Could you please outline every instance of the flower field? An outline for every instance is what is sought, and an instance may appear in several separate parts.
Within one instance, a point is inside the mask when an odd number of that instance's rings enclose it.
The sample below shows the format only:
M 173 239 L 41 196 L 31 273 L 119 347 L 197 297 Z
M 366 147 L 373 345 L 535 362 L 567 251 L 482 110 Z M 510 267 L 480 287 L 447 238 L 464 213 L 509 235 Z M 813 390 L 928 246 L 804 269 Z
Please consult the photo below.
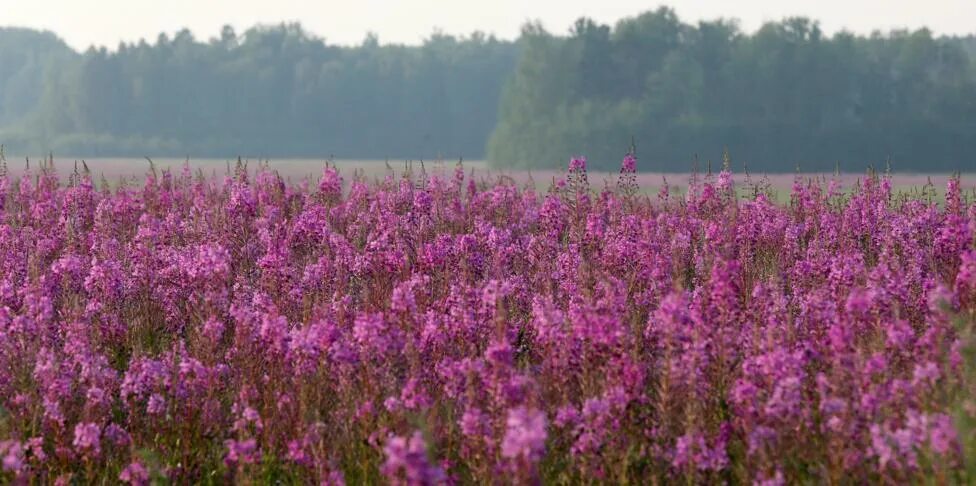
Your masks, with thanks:
M 730 171 L 701 176 L 679 196 L 666 187 L 652 197 L 637 188 L 635 158 L 627 156 L 615 185 L 590 187 L 584 159 L 575 159 L 548 192 L 506 181 L 473 180 L 460 165 L 452 174 L 414 172 L 370 180 L 325 166 L 319 179 L 289 183 L 265 165 L 251 170 L 240 164 L 221 179 L 189 171 L 150 171 L 140 186 L 96 184 L 84 170 L 61 182 L 50 165 L 0 181 L 0 484 L 212 483 L 430 484 L 725 483 L 730 484 L 976 482 L 976 357 L 976 206 L 955 177 L 943 188 L 898 194 L 885 174 L 868 173 L 855 187 L 797 179 L 787 203 L 774 203 L 760 183 L 734 180 Z

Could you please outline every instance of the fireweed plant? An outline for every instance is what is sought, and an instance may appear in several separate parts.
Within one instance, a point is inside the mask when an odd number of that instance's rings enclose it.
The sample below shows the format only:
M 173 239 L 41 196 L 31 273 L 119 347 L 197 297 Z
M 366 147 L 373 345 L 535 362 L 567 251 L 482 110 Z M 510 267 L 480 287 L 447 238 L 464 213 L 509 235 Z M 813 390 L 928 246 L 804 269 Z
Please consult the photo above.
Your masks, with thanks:
M 764 189 L 739 198 L 730 171 L 695 179 L 685 194 L 642 195 L 635 183 L 636 157 L 625 157 L 617 186 L 593 191 L 583 157 L 571 160 L 567 176 L 544 194 L 512 183 L 467 180 L 460 164 L 452 176 L 417 174 L 345 181 L 328 165 L 318 182 L 288 183 L 266 166 L 250 172 L 241 163 L 222 180 L 193 173 L 149 172 L 141 187 L 95 183 L 83 170 L 62 184 L 49 163 L 16 179 L 0 175 L 0 483 L 304 483 L 341 484 L 726 483 L 730 484 L 968 482 L 974 477 L 973 324 L 976 319 L 976 206 L 961 194 L 958 177 L 949 180 L 944 201 L 893 195 L 889 177 L 871 172 L 855 188 L 841 188 L 836 181 L 796 181 L 787 204 L 775 204 Z

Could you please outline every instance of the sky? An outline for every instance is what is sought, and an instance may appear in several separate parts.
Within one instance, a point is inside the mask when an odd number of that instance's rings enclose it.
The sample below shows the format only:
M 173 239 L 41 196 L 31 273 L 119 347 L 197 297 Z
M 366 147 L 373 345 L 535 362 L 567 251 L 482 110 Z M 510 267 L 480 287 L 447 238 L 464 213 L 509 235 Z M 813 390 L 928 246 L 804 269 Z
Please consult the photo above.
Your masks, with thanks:
M 239 32 L 258 23 L 278 23 L 284 21 L 300 21 L 304 27 L 332 44 L 358 45 L 370 31 L 376 33 L 381 43 L 419 43 L 436 30 L 450 34 L 467 34 L 477 30 L 508 39 L 517 37 L 521 25 L 528 21 L 540 21 L 550 32 L 565 33 L 576 18 L 586 16 L 607 24 L 665 4 L 672 7 L 685 22 L 725 17 L 739 19 L 741 27 L 747 31 L 756 30 L 763 22 L 800 14 L 818 20 L 828 34 L 843 29 L 865 34 L 875 30 L 928 27 L 938 34 L 976 34 L 976 0 L 675 0 L 668 2 L 625 0 L 368 0 L 343 1 L 257 0 L 0 0 L 0 26 L 17 26 L 51 30 L 76 49 L 84 49 L 93 44 L 113 48 L 121 41 L 134 42 L 142 38 L 152 42 L 161 31 L 171 34 L 185 27 L 190 29 L 198 39 L 216 38 L 221 26 L 229 24 Z

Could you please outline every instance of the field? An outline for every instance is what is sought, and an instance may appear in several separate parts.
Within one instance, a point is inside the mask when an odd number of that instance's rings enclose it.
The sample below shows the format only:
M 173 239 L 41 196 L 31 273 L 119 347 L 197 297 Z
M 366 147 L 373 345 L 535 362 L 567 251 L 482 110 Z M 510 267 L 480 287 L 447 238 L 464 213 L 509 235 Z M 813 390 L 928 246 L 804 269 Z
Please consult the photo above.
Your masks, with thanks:
M 250 170 L 265 168 L 281 176 L 286 183 L 296 183 L 306 178 L 316 181 L 324 164 L 332 165 L 348 179 L 359 177 L 371 182 L 388 176 L 401 177 L 408 171 L 418 175 L 422 170 L 429 176 L 452 177 L 458 163 L 454 160 L 416 161 L 390 160 L 355 160 L 287 159 L 257 159 L 240 161 Z M 222 179 L 225 175 L 233 173 L 237 160 L 226 159 L 132 158 L 68 158 L 55 159 L 53 167 L 63 182 L 76 170 L 83 170 L 82 161 L 88 168 L 95 184 L 103 180 L 111 185 L 141 185 L 151 163 L 159 171 L 167 170 L 178 174 L 187 166 L 194 176 L 200 175 Z M 801 173 L 741 174 L 737 176 L 737 191 L 743 196 L 752 195 L 754 186 L 760 185 L 768 196 L 779 202 L 787 203 L 795 181 L 816 181 L 826 185 L 828 180 L 834 180 L 848 193 L 865 178 L 866 173 Z M 530 171 L 492 168 L 484 160 L 466 161 L 462 163 L 467 178 L 491 184 L 499 182 L 523 186 L 531 185 L 538 191 L 546 191 L 555 180 L 564 177 L 563 171 L 549 170 Z M 892 172 L 889 176 L 894 194 L 917 194 L 928 184 L 932 184 L 930 192 L 938 199 L 943 199 L 945 186 L 952 173 L 918 173 Z M 695 174 L 688 172 L 658 172 L 644 168 L 635 175 L 639 192 L 655 196 L 666 182 L 671 192 L 684 194 Z M 46 161 L 33 159 L 28 163 L 24 157 L 7 157 L 7 171 L 11 177 L 19 177 L 32 163 L 35 168 Z M 589 171 L 588 176 L 594 191 L 615 185 L 620 174 Z M 961 192 L 972 194 L 976 189 L 976 171 L 959 175 Z M 697 177 L 704 178 L 708 167 L 703 164 Z
M 938 187 L 922 187 L 928 177 L 880 174 L 758 177 L 721 172 L 692 176 L 637 173 L 638 161 L 627 156 L 618 175 L 587 174 L 584 159 L 574 159 L 566 172 L 497 174 L 476 163 L 407 165 L 320 164 L 309 178 L 307 161 L 266 164 L 92 161 L 84 165 L 36 163 L 0 175 L 0 482 L 83 484 L 133 483 L 512 484 L 636 483 L 640 484 L 965 483 L 976 481 L 976 245 L 976 209 L 971 176 L 935 176 Z

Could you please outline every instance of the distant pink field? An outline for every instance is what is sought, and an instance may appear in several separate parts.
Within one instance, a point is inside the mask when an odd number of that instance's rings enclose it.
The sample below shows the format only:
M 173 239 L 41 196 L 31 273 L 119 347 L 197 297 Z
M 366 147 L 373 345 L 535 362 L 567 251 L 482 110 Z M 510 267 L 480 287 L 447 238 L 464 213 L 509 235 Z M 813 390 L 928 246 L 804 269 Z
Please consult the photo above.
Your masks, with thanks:
M 797 178 L 805 181 L 822 179 L 829 180 L 835 176 L 829 173 L 816 173 L 752 174 L 734 173 L 735 184 L 740 186 L 747 185 L 747 179 L 753 183 L 759 183 L 766 179 L 772 187 L 779 190 L 789 190 Z M 943 188 L 952 174 L 941 174 L 893 173 L 892 178 L 892 185 L 897 188 L 920 187 L 931 181 L 936 188 Z M 638 184 L 642 187 L 660 187 L 665 179 L 670 186 L 682 188 L 687 186 L 694 174 L 691 173 L 640 172 L 637 177 Z M 539 183 L 547 182 L 564 175 L 561 171 L 509 171 L 503 172 L 521 183 L 531 178 Z M 589 173 L 589 180 L 594 187 L 599 187 L 605 182 L 615 184 L 617 173 Z M 843 173 L 838 176 L 845 188 L 864 180 L 866 173 Z M 961 178 L 961 186 L 965 189 L 976 188 L 976 174 L 963 174 Z M 698 174 L 699 179 L 704 179 L 708 174 Z
M 547 170 L 506 170 L 490 169 L 484 161 L 467 161 L 463 163 L 469 175 L 473 170 L 475 178 L 493 181 L 500 176 L 509 177 L 521 186 L 531 180 L 540 188 L 548 187 L 551 181 L 564 175 L 563 171 Z M 96 179 L 102 175 L 110 182 L 117 182 L 120 178 L 140 181 L 149 169 L 149 162 L 143 158 L 105 158 L 85 160 Z M 265 162 L 255 160 L 247 161 L 248 167 L 253 169 L 265 163 L 285 178 L 296 182 L 308 176 L 314 181 L 319 175 L 324 161 L 316 159 L 282 159 Z M 159 171 L 168 168 L 178 173 L 187 163 L 193 172 L 200 170 L 206 175 L 221 175 L 234 167 L 237 161 L 216 159 L 183 159 L 167 158 L 152 160 Z M 944 187 L 951 174 L 945 173 L 893 173 L 892 184 L 897 190 L 923 186 L 930 180 L 939 191 Z M 369 178 L 384 176 L 388 170 L 385 162 L 377 160 L 341 160 L 334 163 L 347 181 L 359 170 Z M 753 173 L 748 176 L 752 182 L 758 182 L 765 178 L 775 190 L 789 191 L 796 177 L 806 180 L 835 177 L 830 173 L 787 173 L 773 174 Z M 638 185 L 644 189 L 660 187 L 665 179 L 671 187 L 680 189 L 687 186 L 692 173 L 640 172 L 637 177 Z M 454 161 L 436 162 L 427 161 L 423 167 L 429 174 L 451 174 L 455 165 Z M 615 184 L 617 173 L 590 171 L 589 178 L 593 188 L 601 188 L 604 183 Z M 65 177 L 73 171 L 76 163 L 74 158 L 55 158 L 55 169 Z M 844 173 L 839 176 L 843 186 L 849 188 L 864 178 L 866 172 Z M 8 171 L 15 176 L 22 173 L 26 165 L 24 159 L 7 159 Z M 962 174 L 961 183 L 964 192 L 976 189 L 976 172 Z M 407 167 L 403 161 L 390 161 L 389 165 L 395 175 L 401 175 Z M 747 184 L 747 176 L 743 173 L 734 173 L 735 183 L 741 187 Z M 419 171 L 422 164 L 414 162 L 411 169 Z M 38 161 L 31 161 L 31 167 L 38 168 Z M 76 165 L 81 169 L 80 158 Z M 699 177 L 707 176 L 703 172 Z

